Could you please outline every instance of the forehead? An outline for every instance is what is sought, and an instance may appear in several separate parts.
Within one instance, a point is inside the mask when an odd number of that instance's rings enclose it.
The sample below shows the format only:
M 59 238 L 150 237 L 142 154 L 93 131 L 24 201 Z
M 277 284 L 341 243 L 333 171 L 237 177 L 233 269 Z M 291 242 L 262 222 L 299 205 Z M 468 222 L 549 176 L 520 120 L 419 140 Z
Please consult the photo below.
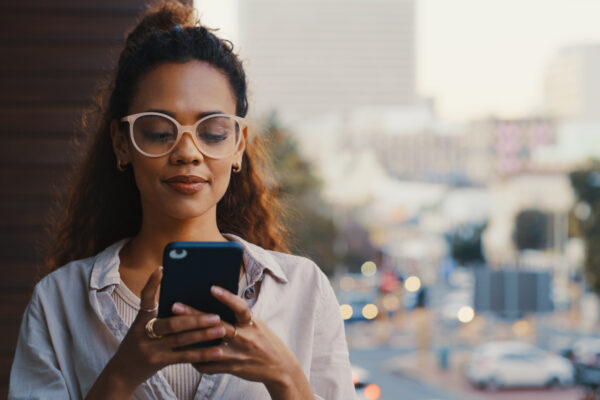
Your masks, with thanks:
M 171 112 L 179 118 L 183 118 L 203 112 L 210 111 L 219 111 L 235 115 L 236 107 L 235 97 L 225 74 L 208 63 L 194 60 L 182 63 L 162 63 L 141 76 L 135 88 L 130 107 L 129 113 L 143 112 L 152 109 L 163 109 Z

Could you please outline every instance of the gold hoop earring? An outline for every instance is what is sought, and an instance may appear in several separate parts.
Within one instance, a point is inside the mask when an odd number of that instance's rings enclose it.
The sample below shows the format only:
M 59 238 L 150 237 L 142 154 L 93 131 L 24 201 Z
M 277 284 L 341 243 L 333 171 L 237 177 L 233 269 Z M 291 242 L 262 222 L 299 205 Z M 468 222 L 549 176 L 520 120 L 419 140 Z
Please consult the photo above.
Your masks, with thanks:
M 125 166 L 128 164 L 121 164 L 121 163 L 118 159 L 117 161 L 117 169 L 122 172 L 126 171 L 126 170 Z
M 241 165 L 238 163 L 234 163 L 232 166 L 232 171 L 235 173 L 239 173 L 241 170 Z

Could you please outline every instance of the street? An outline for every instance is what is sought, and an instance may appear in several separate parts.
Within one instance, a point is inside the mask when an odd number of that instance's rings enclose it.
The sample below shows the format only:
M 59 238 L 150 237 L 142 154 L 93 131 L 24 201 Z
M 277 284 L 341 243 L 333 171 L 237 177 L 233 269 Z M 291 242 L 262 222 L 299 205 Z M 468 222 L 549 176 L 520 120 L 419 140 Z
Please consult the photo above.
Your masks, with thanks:
M 437 353 L 428 350 L 416 351 L 414 334 L 407 333 L 392 338 L 392 344 L 378 344 L 377 332 L 381 327 L 379 321 L 373 324 L 353 324 L 346 327 L 350 346 L 350 358 L 352 365 L 367 370 L 369 374 L 366 382 L 378 385 L 381 390 L 381 400 L 403 399 L 418 400 L 531 400 L 539 399 L 550 400 L 577 400 L 581 398 L 580 388 L 572 387 L 548 389 L 544 388 L 520 389 L 501 389 L 494 391 L 481 390 L 471 385 L 464 376 L 463 367 L 469 354 L 467 349 L 455 349 L 450 353 L 448 369 L 440 369 Z
M 370 378 L 369 382 L 377 384 L 382 389 L 380 400 L 395 400 L 400 398 L 404 399 L 419 400 L 431 400 L 435 399 L 444 400 L 456 400 L 465 399 L 465 397 L 454 395 L 422 382 L 421 380 L 411 376 L 403 376 L 390 372 L 385 366 L 385 362 L 390 359 L 407 353 L 407 350 L 380 347 L 372 349 L 350 349 L 350 357 L 352 364 L 367 369 L 370 373 Z

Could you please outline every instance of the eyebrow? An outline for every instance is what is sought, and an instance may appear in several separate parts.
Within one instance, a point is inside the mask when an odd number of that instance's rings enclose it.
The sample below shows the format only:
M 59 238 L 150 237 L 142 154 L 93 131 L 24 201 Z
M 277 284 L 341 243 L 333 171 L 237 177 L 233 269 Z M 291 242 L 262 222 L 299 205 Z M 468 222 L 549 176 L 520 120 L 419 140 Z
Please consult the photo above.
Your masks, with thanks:
M 201 119 L 209 115 L 222 114 L 227 114 L 222 111 L 218 110 L 214 110 L 216 111 L 208 111 L 197 114 L 195 118 L 197 119 Z M 165 114 L 170 116 L 176 120 L 175 113 L 168 111 L 160 109 L 148 109 L 150 110 L 146 110 L 146 112 L 155 112 Z

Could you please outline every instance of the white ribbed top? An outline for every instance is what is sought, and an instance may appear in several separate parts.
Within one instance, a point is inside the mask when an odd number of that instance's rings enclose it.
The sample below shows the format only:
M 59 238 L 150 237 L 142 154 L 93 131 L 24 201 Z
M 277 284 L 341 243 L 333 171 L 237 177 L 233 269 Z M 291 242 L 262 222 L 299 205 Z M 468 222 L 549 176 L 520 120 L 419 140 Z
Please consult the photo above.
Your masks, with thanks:
M 174 364 L 166 367 L 161 370 L 179 400 L 192 400 L 194 396 L 201 378 L 201 374 L 190 364 Z M 126 325 L 130 326 L 136 317 L 139 310 L 141 301 L 125 284 L 121 279 L 119 286 L 118 284 L 112 294 L 118 313 L 121 317 Z

